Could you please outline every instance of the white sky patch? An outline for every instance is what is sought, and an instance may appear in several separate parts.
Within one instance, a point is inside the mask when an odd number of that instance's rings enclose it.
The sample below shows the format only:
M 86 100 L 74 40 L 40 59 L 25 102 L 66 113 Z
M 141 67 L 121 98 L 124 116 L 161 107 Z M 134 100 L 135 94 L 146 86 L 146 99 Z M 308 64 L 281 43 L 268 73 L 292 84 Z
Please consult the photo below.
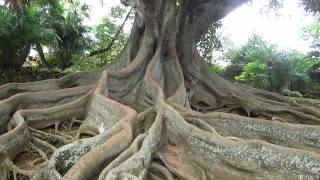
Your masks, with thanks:
M 93 26 L 97 25 L 101 22 L 102 18 L 106 16 L 109 12 L 110 13 L 112 7 L 116 7 L 117 5 L 121 5 L 120 0 L 80 0 L 81 3 L 86 3 L 89 7 L 89 11 L 90 17 L 85 19 L 83 23 L 89 26 Z M 127 21 L 124 27 L 124 31 L 129 34 L 132 26 L 130 23 L 130 21 Z M 124 17 L 117 22 L 119 26 L 124 20 L 125 18 L 125 14 Z
M 114 7 L 120 4 L 120 0 L 80 0 L 81 3 L 87 3 L 85 4 L 89 5 L 90 11 L 90 18 L 85 20 L 85 22 L 83 23 L 90 25 L 95 25 L 99 23 L 101 21 L 102 17 L 106 16 L 110 11 L 111 7 Z
M 252 34 L 254 32 L 262 35 L 265 39 L 271 43 L 275 43 L 284 48 L 296 49 L 302 52 L 307 52 L 309 49 L 309 45 L 307 41 L 303 40 L 301 36 L 302 28 L 307 25 L 314 21 L 313 16 L 307 14 L 302 7 L 299 7 L 299 0 L 285 0 L 283 9 L 280 9 L 279 12 L 281 16 L 277 18 L 268 16 L 259 12 L 264 5 L 268 4 L 269 0 L 260 0 L 259 2 L 255 1 L 252 5 L 244 5 L 240 7 L 231 13 L 223 19 L 223 24 L 222 31 L 227 34 L 236 45 L 244 44 Z

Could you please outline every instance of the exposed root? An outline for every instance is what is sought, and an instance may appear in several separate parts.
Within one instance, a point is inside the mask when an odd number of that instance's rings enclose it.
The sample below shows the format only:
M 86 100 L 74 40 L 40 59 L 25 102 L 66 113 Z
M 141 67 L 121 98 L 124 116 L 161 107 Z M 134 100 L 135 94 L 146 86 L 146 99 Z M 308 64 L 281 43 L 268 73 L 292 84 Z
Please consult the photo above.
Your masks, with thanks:
M 99 180 L 104 180 L 109 172 L 114 168 L 118 166 L 134 154 L 137 153 L 140 148 L 145 137 L 145 134 L 140 134 L 133 142 L 130 146 L 129 148 L 128 148 L 124 151 L 115 159 L 107 166 L 105 167 L 99 176 Z
M 32 142 L 31 145 L 32 149 L 36 150 L 42 158 L 42 159 L 46 161 L 47 160 L 48 160 L 47 154 L 43 151 L 35 146 Z
M 34 172 L 32 171 L 27 170 L 23 170 L 17 167 L 11 160 L 7 159 L 5 160 L 3 161 L 5 162 L 1 162 L 7 165 L 6 166 L 7 168 L 12 170 L 15 177 L 17 180 L 17 174 L 21 174 L 22 175 L 30 178 L 30 176 L 31 178 Z
M 155 179 L 156 179 L 159 173 L 160 175 L 161 176 L 157 178 L 159 179 L 174 180 L 174 178 L 171 172 L 165 167 L 160 164 L 156 163 L 151 163 L 149 173 L 148 175 Z
M 210 67 L 201 60 L 199 55 L 195 55 L 192 60 L 198 68 L 186 69 L 184 72 L 188 79 L 196 83 L 196 88 L 203 87 L 209 94 L 198 91 L 192 91 L 192 95 L 191 102 L 197 111 L 207 112 L 218 107 L 217 111 L 222 111 L 227 112 L 233 110 L 231 109 L 239 108 L 243 109 L 248 117 L 262 115 L 269 118 L 278 117 L 287 122 L 295 123 L 312 124 L 312 125 L 319 124 L 320 120 L 320 113 L 319 108 L 303 105 L 279 95 L 278 94 L 257 89 L 242 85 L 242 86 L 235 85 L 223 79 L 210 71 Z M 217 98 L 216 105 L 212 106 L 209 102 L 213 94 L 216 100 Z M 204 103 L 206 107 L 199 107 L 199 101 Z M 201 99 L 197 98 L 201 96 Z
M 73 141 L 68 140 L 64 137 L 59 135 L 56 135 L 48 133 L 38 130 L 32 128 L 28 128 L 34 133 L 32 133 L 35 137 L 40 138 L 42 138 L 46 140 L 46 141 L 53 142 L 59 142 L 64 144 L 68 144 L 72 142 Z
M 110 162 L 119 154 L 126 149 L 129 145 L 130 141 L 132 137 L 130 137 L 130 132 L 126 131 L 127 130 L 122 130 L 122 131 L 109 138 L 105 143 L 87 153 L 82 157 L 78 160 L 76 164 L 72 166 L 72 167 L 66 174 L 63 178 L 66 179 L 88 179 L 94 176 L 95 172 L 101 168 L 101 166 Z M 118 143 L 121 138 L 122 143 Z
M 71 130 L 73 126 L 74 123 L 77 123 L 82 124 L 82 121 L 78 120 L 73 117 L 71 120 L 71 122 L 69 126 L 69 130 Z

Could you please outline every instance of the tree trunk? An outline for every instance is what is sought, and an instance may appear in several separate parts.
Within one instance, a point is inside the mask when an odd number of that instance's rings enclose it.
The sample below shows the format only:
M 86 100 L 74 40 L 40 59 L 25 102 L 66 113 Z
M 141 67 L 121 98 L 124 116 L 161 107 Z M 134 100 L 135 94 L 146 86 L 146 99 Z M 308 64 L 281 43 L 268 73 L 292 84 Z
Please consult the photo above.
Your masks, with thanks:
M 40 43 L 36 43 L 36 49 L 38 53 L 41 64 L 45 66 L 49 71 L 52 71 L 52 67 L 47 61 L 45 57 L 45 55 L 43 51 L 42 45 Z
M 23 84 L 12 83 L 0 87 L 0 154 L 0 177 L 4 179 L 9 178 L 26 176 L 32 179 L 122 179 L 298 179 L 320 179 L 319 130 L 320 112 L 318 107 L 299 104 L 277 94 L 241 85 L 235 85 L 214 74 L 206 63 L 202 61 L 195 44 L 211 23 L 222 18 L 229 12 L 247 0 L 186 0 L 180 1 L 166 0 L 152 1 L 142 0 L 134 1 L 122 0 L 125 4 L 133 6 L 138 12 L 127 44 L 114 62 L 96 72 L 84 72 L 68 75 L 63 78 Z M 31 166 L 22 162 L 26 155 L 32 160 Z

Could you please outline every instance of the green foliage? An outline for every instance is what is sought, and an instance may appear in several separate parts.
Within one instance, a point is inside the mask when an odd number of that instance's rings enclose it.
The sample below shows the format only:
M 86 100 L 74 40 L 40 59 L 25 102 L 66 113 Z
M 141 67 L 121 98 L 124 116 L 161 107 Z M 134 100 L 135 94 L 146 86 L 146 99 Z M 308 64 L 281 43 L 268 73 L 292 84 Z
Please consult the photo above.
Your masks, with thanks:
M 72 61 L 73 65 L 65 69 L 64 70 L 65 73 L 79 72 L 84 71 L 88 71 L 97 70 L 100 66 L 98 65 L 100 65 L 95 59 L 87 57 L 87 56 L 78 55 L 74 55 L 72 58 L 71 63 Z
M 310 83 L 310 84 L 309 88 L 305 89 L 304 94 L 305 97 L 316 99 L 320 99 L 320 83 L 314 82 Z
M 306 67 L 304 61 L 304 55 L 296 51 L 280 51 L 278 50 L 275 55 L 274 59 L 270 60 L 267 62 L 269 70 L 269 80 L 271 84 L 271 90 L 278 92 L 279 92 L 285 87 L 291 86 L 290 85 L 290 83 L 296 80 L 308 81 L 308 77 L 306 73 Z
M 95 36 L 96 40 L 96 44 L 94 48 L 98 49 L 102 47 L 107 47 L 110 43 L 114 37 L 118 30 L 118 26 L 121 21 L 125 15 L 128 11 L 128 8 L 127 8 L 123 6 L 118 6 L 114 8 L 112 8 L 111 12 L 104 17 L 103 16 L 102 20 L 94 29 Z M 114 59 L 117 54 L 119 54 L 119 53 L 125 44 L 128 38 L 128 34 L 126 33 L 122 30 L 110 50 L 104 53 L 97 56 L 100 65 L 106 64 L 107 63 Z
M 77 1 L 60 1 L 56 0 L 44 1 L 39 0 L 26 3 L 22 3 L 13 10 L 12 10 L 5 6 L 1 6 L 0 13 L 0 21 L 1 25 L 0 32 L 0 47 L 1 51 L 0 55 L 0 59 L 4 59 L 4 56 L 14 56 L 11 54 L 19 54 L 20 49 L 30 48 L 30 45 L 41 44 L 49 48 L 52 53 L 51 56 L 57 58 L 51 58 L 51 62 L 53 62 L 59 67 L 64 68 L 70 65 L 72 56 L 76 54 L 83 54 L 90 44 L 89 38 L 85 35 L 89 32 L 89 28 L 83 25 L 84 18 L 88 16 L 86 5 L 82 5 Z
M 213 54 L 215 50 L 222 49 L 222 44 L 221 39 L 219 36 L 218 31 L 217 33 L 218 28 L 222 26 L 222 23 L 220 22 L 216 22 L 209 26 L 209 27 L 206 33 L 205 33 L 201 36 L 200 40 L 197 45 L 198 47 L 198 49 L 203 59 L 212 64 L 213 58 L 214 60 L 214 56 Z
M 314 81 L 320 83 L 320 16 L 318 13 L 318 19 L 314 22 L 307 26 L 303 29 L 303 37 L 311 42 L 310 47 L 312 49 L 311 52 L 308 53 L 307 58 L 308 68 L 307 72 L 310 78 Z
M 303 93 L 305 97 L 315 98 L 319 97 L 319 90 L 316 85 L 316 78 L 318 78 L 318 69 L 319 59 L 315 57 L 306 56 L 296 51 L 290 50 L 279 50 L 275 45 L 270 45 L 262 39 L 256 36 L 255 36 L 249 40 L 247 44 L 237 49 L 234 49 L 228 53 L 228 57 L 231 57 L 230 61 L 231 63 L 226 69 L 226 75 L 233 75 L 236 81 L 248 84 L 258 88 L 279 92 L 290 89 L 294 93 L 285 92 L 287 96 L 291 96 L 300 97 L 300 95 L 294 91 L 297 91 Z
M 253 34 L 251 38 L 248 41 L 248 42 L 240 47 L 231 49 L 225 54 L 227 60 L 229 60 L 230 64 L 231 65 L 228 65 L 226 69 L 226 74 L 230 77 L 228 78 L 232 79 L 237 76 L 240 76 L 244 69 L 247 63 L 254 62 L 266 64 L 266 62 L 270 59 L 272 59 L 271 55 L 273 54 L 274 50 L 274 46 L 270 46 L 260 35 L 254 34 Z M 258 70 L 256 65 L 254 69 Z M 253 69 L 253 66 L 252 68 L 248 67 L 247 69 Z M 248 75 L 244 76 L 242 77 L 248 77 L 246 76 Z M 241 78 L 243 82 L 243 80 L 245 79 Z
M 317 13 L 320 11 L 320 1 L 316 0 L 300 0 L 300 4 L 304 9 L 307 12 L 316 14 Z M 272 9 L 274 9 L 276 10 L 282 7 L 283 7 L 283 1 L 285 0 L 270 0 L 270 6 L 268 6 Z
M 311 42 L 310 46 L 311 50 L 304 59 L 305 68 L 307 74 L 310 79 L 306 85 L 300 82 L 298 85 L 296 84 L 292 84 L 296 86 L 302 87 L 301 90 L 303 93 L 305 97 L 314 98 L 320 98 L 320 20 L 319 22 L 320 17 L 318 13 L 318 19 L 314 22 L 307 26 L 303 29 L 303 37 Z M 320 6 L 319 5 L 318 10 L 320 10 Z
M 257 62 L 264 63 L 268 61 L 268 60 L 273 58 L 271 56 L 274 51 L 275 47 L 273 45 L 271 46 L 259 35 L 255 34 L 254 33 L 250 39 L 249 39 L 247 43 L 240 47 L 231 49 L 225 54 L 227 60 L 229 60 L 230 64 L 230 65 L 226 67 L 226 74 L 231 80 L 235 77 L 240 75 L 245 65 L 251 62 Z
M 315 62 L 307 71 L 308 74 L 311 79 L 316 82 L 320 83 L 320 58 L 316 58 L 318 59 L 318 62 Z
M 84 54 L 85 50 L 89 48 L 90 42 L 90 38 L 86 35 L 89 31 L 89 27 L 83 25 L 83 22 L 86 17 L 88 17 L 88 8 L 86 4 L 81 5 L 79 1 L 48 1 L 48 4 L 40 7 L 41 11 L 43 13 L 42 24 L 43 32 L 48 32 L 46 36 L 42 40 L 42 44 L 50 48 L 53 52 L 52 56 L 55 56 L 58 61 L 54 61 L 56 66 L 63 68 L 69 67 L 72 63 L 71 58 L 72 60 L 73 55 L 80 54 Z
M 305 56 L 296 51 L 290 50 L 285 51 L 272 44 L 267 43 L 262 37 L 254 33 L 253 35 L 246 44 L 238 48 L 231 49 L 226 55 L 226 58 L 230 60 L 230 65 L 227 66 L 225 75 L 235 79 L 238 82 L 249 84 L 258 88 L 279 92 L 283 89 L 290 86 L 292 82 L 300 80 L 304 81 L 308 81 L 308 76 L 306 71 L 309 66 Z
M 241 73 L 243 69 L 243 65 L 239 64 L 230 64 L 225 68 L 225 72 L 224 74 L 226 78 L 230 80 L 234 80 L 234 77 L 239 76 Z
M 301 98 L 304 96 L 298 91 L 291 91 L 288 89 L 283 89 L 282 92 L 283 95 L 291 97 L 296 97 Z
M 37 18 L 38 18 L 38 14 L 34 8 L 30 6 L 21 6 L 15 11 L 10 10 L 4 6 L 0 6 L 0 25 L 1 23 L 0 31 L 0 64 L 5 62 L 1 62 L 14 57 L 22 55 L 25 49 L 29 49 L 31 44 L 37 40 L 38 34 L 37 30 L 39 26 Z
M 243 70 L 240 75 L 235 77 L 236 80 L 243 83 L 251 85 L 258 88 L 265 89 L 269 89 L 270 87 L 270 83 L 268 80 L 267 71 L 268 73 L 268 68 L 266 64 L 262 64 L 258 62 L 250 62 L 244 66 Z
M 318 13 L 320 10 L 320 2 L 317 0 L 301 0 L 301 4 L 305 7 L 304 8 L 307 12 Z
M 316 21 L 305 27 L 304 26 L 303 32 L 303 36 L 305 40 L 307 40 L 311 41 L 311 45 L 310 46 L 313 50 L 314 51 L 320 51 L 320 22 L 318 21 Z
M 113 7 L 111 8 L 111 12 L 109 14 L 110 17 L 113 18 L 114 18 L 114 20 L 123 18 L 126 13 L 127 13 L 128 9 L 129 8 L 124 7 L 126 6 L 119 5 L 115 7 Z
M 249 39 L 246 44 L 238 48 L 231 49 L 230 51 L 226 53 L 227 60 L 228 58 L 232 64 L 238 64 L 243 65 L 249 62 L 257 61 L 261 62 L 265 62 L 272 58 L 273 57 L 271 57 L 277 46 L 268 44 L 268 42 L 264 40 L 262 36 L 257 34 L 253 34 Z
M 225 68 L 223 66 L 216 64 L 212 64 L 211 67 L 212 71 L 218 74 L 222 74 L 221 75 L 225 73 Z
M 12 54 L 19 54 L 19 49 L 26 47 L 29 49 L 31 45 L 40 44 L 50 50 L 46 56 L 48 63 L 62 69 L 67 68 L 67 71 L 76 70 L 74 71 L 95 69 L 100 65 L 104 64 L 114 58 L 120 51 L 124 45 L 128 37 L 127 33 L 121 32 L 112 49 L 106 53 L 98 56 L 94 62 L 89 59 L 84 57 L 85 53 L 94 48 L 95 49 L 108 46 L 118 29 L 118 25 L 123 16 L 128 10 L 122 6 L 115 7 L 111 11 L 94 30 L 96 38 L 95 44 L 89 37 L 89 33 L 91 29 L 83 24 L 84 19 L 88 17 L 88 9 L 87 5 L 81 3 L 77 0 L 72 1 L 64 0 L 60 1 L 56 0 L 45 1 L 41 0 L 37 0 L 26 3 L 21 3 L 15 11 L 11 11 L 8 7 L 1 6 L 0 13 L 0 21 L 1 25 L 0 32 L 0 62 L 4 52 L 8 51 Z

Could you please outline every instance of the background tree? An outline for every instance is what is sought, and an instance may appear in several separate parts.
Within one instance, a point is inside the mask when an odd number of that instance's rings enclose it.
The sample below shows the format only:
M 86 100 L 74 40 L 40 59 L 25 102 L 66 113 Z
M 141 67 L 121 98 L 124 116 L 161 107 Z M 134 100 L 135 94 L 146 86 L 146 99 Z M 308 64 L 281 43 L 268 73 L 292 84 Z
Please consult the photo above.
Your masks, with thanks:
M 226 58 L 231 62 L 226 68 L 225 75 L 229 77 L 229 79 L 233 79 L 241 83 L 248 84 L 255 87 L 280 93 L 285 89 L 288 90 L 290 89 L 294 91 L 302 91 L 308 83 L 312 84 L 309 80 L 307 72 L 309 68 L 308 61 L 304 55 L 294 50 L 283 50 L 273 44 L 270 44 L 263 39 L 263 37 L 256 34 L 253 34 L 246 44 L 241 47 L 232 49 L 226 53 Z M 301 86 L 301 88 L 297 87 Z
M 128 38 L 128 34 L 124 31 L 123 27 L 119 26 L 119 22 L 123 19 L 125 15 L 130 16 L 131 16 L 131 14 L 129 9 L 122 6 L 118 6 L 116 7 L 111 9 L 111 12 L 104 17 L 103 16 L 102 22 L 101 22 L 95 27 L 94 31 L 97 44 L 95 48 L 98 49 L 102 47 L 107 47 L 111 45 L 112 45 L 112 48 L 104 52 L 99 54 L 97 58 L 100 60 L 99 64 L 103 65 L 115 58 L 118 53 L 119 55 L 119 53 L 125 44 Z M 129 20 L 133 18 L 134 17 L 129 17 Z M 127 22 L 122 22 L 124 24 Z M 125 21 L 127 21 L 126 18 Z M 120 31 L 119 33 L 117 32 Z
M 212 23 L 217 22 L 231 11 L 247 1 L 243 0 L 208 1 L 196 0 L 175 1 L 169 0 L 121 0 L 124 4 L 132 6 L 136 12 L 135 21 L 127 42 L 117 59 L 103 68 L 94 72 L 82 72 L 68 75 L 63 78 L 23 84 L 8 84 L 0 87 L 0 145 L 0 177 L 6 178 L 18 174 L 36 179 L 42 179 L 48 177 L 52 179 L 123 179 L 127 178 L 138 179 L 222 179 L 247 179 L 257 177 L 267 179 L 320 178 L 319 131 L 320 112 L 318 106 L 300 104 L 277 94 L 243 85 L 232 84 L 211 71 L 211 67 L 202 59 L 196 45 Z M 28 147 L 37 151 L 44 161 L 30 170 L 23 170 L 11 162 Z M 81 125 L 72 133 L 67 130 L 77 127 L 74 123 Z
M 34 45 L 39 54 L 40 58 L 45 65 L 47 65 L 42 47 L 43 45 L 54 50 L 50 60 L 54 64 L 62 68 L 69 66 L 71 62 L 72 55 L 84 53 L 84 49 L 88 48 L 89 40 L 85 33 L 88 33 L 88 28 L 82 24 L 85 17 L 87 16 L 87 5 L 82 5 L 77 1 L 54 1 L 36 1 L 21 3 L 16 2 L 11 6 L 16 8 L 9 10 L 8 6 L 1 6 L 2 10 L 1 19 L 3 25 L 1 33 L 2 32 L 2 61 L 7 65 L 12 65 L 19 68 L 25 62 L 31 46 Z
M 37 22 L 37 16 L 36 12 L 34 8 L 29 6 L 22 6 L 15 10 L 10 10 L 4 6 L 0 6 L 0 21 L 1 25 L 0 38 L 0 68 L 9 67 L 19 67 L 25 62 L 26 58 L 29 53 L 32 43 L 34 43 L 38 36 L 36 30 L 38 25 Z
M 319 79 L 320 73 L 320 68 L 319 70 L 320 64 L 320 58 L 319 60 L 320 54 L 320 27 L 319 16 L 318 19 L 314 22 L 308 26 L 304 28 L 303 35 L 303 37 L 307 40 L 311 41 L 311 46 L 310 44 L 311 52 L 308 53 L 308 64 L 309 68 L 308 73 L 313 80 L 317 82 L 320 82 L 320 77 Z
M 320 97 L 320 46 L 319 42 L 320 38 L 320 31 L 319 16 L 315 21 L 303 29 L 303 37 L 311 42 L 310 44 L 310 48 L 311 50 L 307 55 L 305 59 L 304 64 L 305 64 L 307 69 L 306 71 L 311 80 L 310 85 L 303 89 L 305 94 L 312 98 L 316 98 Z M 301 85 L 301 83 L 296 85 L 297 86 Z
M 72 56 L 78 54 L 84 54 L 85 50 L 89 48 L 90 43 L 90 39 L 87 33 L 89 32 L 89 27 L 83 25 L 84 18 L 88 17 L 88 8 L 86 4 L 82 4 L 78 1 L 48 1 L 46 6 L 43 7 L 42 12 L 46 12 L 44 14 L 45 18 L 43 20 L 42 24 L 44 31 L 52 31 L 55 36 L 46 36 L 49 38 L 44 38 L 43 41 L 44 45 L 53 50 L 53 52 L 49 60 L 52 63 L 61 68 L 65 68 L 72 65 Z
M 273 45 L 268 44 L 263 38 L 263 37 L 257 34 L 253 34 L 249 39 L 247 43 L 240 47 L 231 49 L 225 54 L 226 58 L 230 63 L 226 69 L 226 73 L 229 78 L 232 79 L 235 77 L 240 75 L 244 68 L 246 64 L 247 64 L 251 62 L 261 63 L 265 63 L 273 58 L 273 53 L 275 50 L 275 46 Z
M 221 50 L 222 48 L 222 43 L 220 37 L 219 39 L 218 28 L 219 28 L 223 25 L 222 24 L 221 22 L 216 22 L 209 26 L 209 27 L 207 31 L 201 37 L 197 45 L 200 53 L 204 60 L 208 61 L 207 62 L 212 64 L 213 59 L 214 61 L 214 56 L 213 54 L 215 50 Z

